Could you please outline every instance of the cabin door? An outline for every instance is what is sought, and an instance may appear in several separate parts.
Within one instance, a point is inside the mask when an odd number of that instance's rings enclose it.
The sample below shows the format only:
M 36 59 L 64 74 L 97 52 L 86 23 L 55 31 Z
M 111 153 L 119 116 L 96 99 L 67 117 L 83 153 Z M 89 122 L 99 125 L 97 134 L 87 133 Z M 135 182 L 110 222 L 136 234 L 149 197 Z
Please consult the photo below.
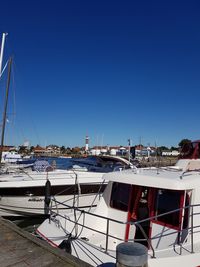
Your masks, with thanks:
M 140 239 L 150 238 L 152 244 L 155 249 L 159 249 L 166 248 L 171 245 L 176 244 L 183 241 L 184 236 L 179 234 L 181 229 L 187 229 L 188 221 L 188 209 L 184 211 L 185 210 L 181 209 L 189 204 L 189 199 L 188 194 L 184 191 L 151 188 L 139 186 L 132 186 L 132 190 L 131 195 L 129 202 L 128 217 L 128 221 L 138 222 L 139 221 L 144 220 L 150 217 L 151 219 L 144 221 L 140 223 L 140 227 L 136 225 L 132 226 L 127 225 L 126 230 L 125 240 L 132 239 L 136 242 L 138 242 L 148 246 L 147 242 Z M 160 215 L 168 212 L 179 209 L 179 210 L 170 214 L 163 216 Z
M 136 185 L 132 186 L 132 190 L 131 197 L 129 202 L 128 221 L 130 221 L 134 222 L 144 220 L 150 217 L 150 207 L 148 203 L 150 203 L 149 200 L 151 195 L 150 194 L 150 188 L 139 186 L 134 186 Z M 126 240 L 130 239 L 134 239 L 134 241 L 141 243 L 147 246 L 147 242 L 143 239 L 149 238 L 150 228 L 150 221 L 148 220 L 146 221 L 141 222 L 137 225 L 131 226 L 128 225 L 126 231 Z

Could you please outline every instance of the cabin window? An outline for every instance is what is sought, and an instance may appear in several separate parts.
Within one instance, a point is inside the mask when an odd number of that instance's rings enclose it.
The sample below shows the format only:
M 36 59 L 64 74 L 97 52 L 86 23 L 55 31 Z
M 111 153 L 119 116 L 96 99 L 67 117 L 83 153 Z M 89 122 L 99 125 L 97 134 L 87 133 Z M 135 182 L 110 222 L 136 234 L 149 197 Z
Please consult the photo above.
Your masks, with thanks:
M 181 196 L 183 196 L 183 192 L 182 191 L 166 190 L 161 189 L 157 191 L 157 194 L 155 204 L 155 209 L 156 215 L 160 215 L 180 208 L 181 200 Z M 159 222 L 175 227 L 179 227 L 180 219 L 180 215 L 181 211 L 177 211 L 157 218 L 156 221 Z
M 112 188 L 111 198 L 110 202 L 110 206 L 113 208 L 124 211 L 128 211 L 129 197 L 130 195 L 131 185 L 122 183 L 118 183 L 114 182 Z

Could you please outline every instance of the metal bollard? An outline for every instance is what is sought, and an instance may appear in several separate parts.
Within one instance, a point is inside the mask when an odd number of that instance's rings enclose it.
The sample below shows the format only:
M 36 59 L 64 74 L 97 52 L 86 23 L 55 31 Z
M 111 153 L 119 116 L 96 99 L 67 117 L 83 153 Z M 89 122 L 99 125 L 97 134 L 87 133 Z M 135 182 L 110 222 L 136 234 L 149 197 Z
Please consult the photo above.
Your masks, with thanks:
M 143 245 L 139 243 L 129 242 L 123 242 L 125 243 L 120 243 L 116 248 L 116 267 L 145 267 L 147 266 L 148 256 L 148 248 Z

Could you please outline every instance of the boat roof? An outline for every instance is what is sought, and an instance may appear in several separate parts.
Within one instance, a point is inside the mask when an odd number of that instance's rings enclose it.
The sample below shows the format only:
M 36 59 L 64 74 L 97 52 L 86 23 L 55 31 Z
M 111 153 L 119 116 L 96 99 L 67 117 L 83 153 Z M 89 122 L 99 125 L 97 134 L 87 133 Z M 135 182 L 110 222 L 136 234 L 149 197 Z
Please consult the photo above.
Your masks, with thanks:
M 73 162 L 79 163 L 94 164 L 94 160 L 101 163 L 104 163 L 109 161 L 120 162 L 125 165 L 129 166 L 133 166 L 133 164 L 129 161 L 128 160 L 128 159 L 120 157 L 121 156 L 109 155 L 93 155 L 89 156 L 87 158 L 73 159 Z
M 102 155 L 98 156 L 100 159 L 105 160 L 112 160 L 121 162 L 128 165 L 133 165 L 128 159 L 120 157 L 121 156 L 107 155 Z
M 184 172 L 181 170 L 174 168 L 139 168 L 137 169 L 132 169 L 115 172 L 104 174 L 103 178 L 109 181 L 129 184 L 157 188 L 176 190 L 189 190 L 193 189 L 200 188 L 200 171 L 190 171 Z

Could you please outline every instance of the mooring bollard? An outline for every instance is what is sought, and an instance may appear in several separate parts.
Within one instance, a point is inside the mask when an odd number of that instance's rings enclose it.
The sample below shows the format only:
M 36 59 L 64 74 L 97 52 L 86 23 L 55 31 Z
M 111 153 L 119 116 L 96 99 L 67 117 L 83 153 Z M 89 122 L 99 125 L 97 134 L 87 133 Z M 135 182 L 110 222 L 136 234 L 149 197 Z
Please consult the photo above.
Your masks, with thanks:
M 129 242 L 123 242 L 125 243 L 120 243 L 116 248 L 116 267 L 145 267 L 147 266 L 148 256 L 148 248 L 143 245 L 139 243 Z

